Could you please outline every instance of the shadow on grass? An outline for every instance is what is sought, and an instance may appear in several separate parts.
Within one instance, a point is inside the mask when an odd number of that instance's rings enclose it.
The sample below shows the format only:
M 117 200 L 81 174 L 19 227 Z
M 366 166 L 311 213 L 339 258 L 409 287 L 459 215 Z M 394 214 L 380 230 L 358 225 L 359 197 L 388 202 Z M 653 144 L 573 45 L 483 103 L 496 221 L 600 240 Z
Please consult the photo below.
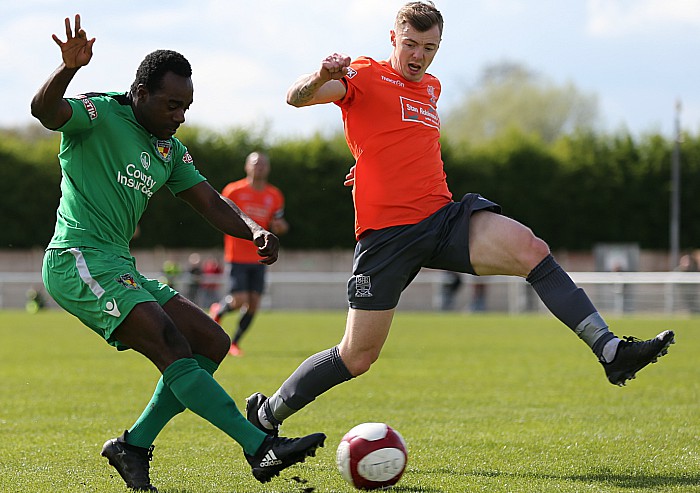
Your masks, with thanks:
M 430 488 L 405 486 L 397 485 L 390 489 L 391 492 L 418 493 L 439 493 L 445 491 L 438 488 Z M 314 493 L 317 489 L 313 486 L 309 486 L 302 484 L 298 485 L 291 485 L 284 490 L 288 493 Z M 182 489 L 178 488 L 174 489 L 165 489 L 159 488 L 159 493 L 194 493 L 194 491 L 187 489 Z
M 428 487 L 421 487 L 403 486 L 399 485 L 391 488 L 387 491 L 396 492 L 408 492 L 427 493 L 431 493 L 441 492 L 446 491 L 440 488 Z
M 316 492 L 316 487 L 312 485 L 309 481 L 298 476 L 294 476 L 290 478 L 281 478 L 277 480 L 278 482 L 284 480 L 290 484 L 287 486 L 282 486 L 282 491 L 286 493 L 312 493 Z M 193 491 L 186 489 L 179 489 L 160 489 L 159 493 L 194 493 Z M 276 487 L 279 487 L 279 484 L 275 484 Z M 222 492 L 229 491 L 224 489 Z
M 478 470 L 465 472 L 459 475 L 469 476 L 486 477 L 526 478 L 544 480 L 580 482 L 589 484 L 594 483 L 599 483 L 606 486 L 634 490 L 641 488 L 652 489 L 659 489 L 669 487 L 697 487 L 700 483 L 700 475 L 696 474 L 678 475 L 664 475 L 620 474 L 603 470 L 586 474 L 579 474 L 563 475 L 536 473 L 515 473 L 499 471 Z M 413 470 L 412 474 L 425 475 L 456 475 L 455 469 L 440 468 L 428 470 Z M 429 491 L 418 489 L 414 491 Z

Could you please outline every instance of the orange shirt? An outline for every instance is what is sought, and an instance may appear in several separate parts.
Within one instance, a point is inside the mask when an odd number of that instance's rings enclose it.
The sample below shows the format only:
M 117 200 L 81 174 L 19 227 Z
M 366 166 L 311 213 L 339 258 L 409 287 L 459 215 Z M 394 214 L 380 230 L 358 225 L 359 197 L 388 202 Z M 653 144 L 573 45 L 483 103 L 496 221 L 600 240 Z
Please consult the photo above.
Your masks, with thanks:
M 409 82 L 392 69 L 388 61 L 376 61 L 370 58 L 360 57 L 352 63 L 348 75 L 342 79 L 347 89 L 345 97 L 336 103 L 342 110 L 346 140 L 356 162 L 353 196 L 355 208 L 355 234 L 358 239 L 364 232 L 392 226 L 418 223 L 451 201 L 452 197 L 446 182 L 439 141 L 440 133 L 440 121 L 437 112 L 437 103 L 441 90 L 440 80 L 426 73 L 420 82 Z
M 269 224 L 273 218 L 282 218 L 284 213 L 284 197 L 280 190 L 272 185 L 267 184 L 263 190 L 255 190 L 245 178 L 228 184 L 222 191 L 222 195 L 232 200 L 245 213 L 265 229 L 269 229 Z M 246 263 L 258 263 L 261 258 L 257 253 L 257 248 L 253 242 L 225 235 L 224 240 L 224 258 L 225 262 Z

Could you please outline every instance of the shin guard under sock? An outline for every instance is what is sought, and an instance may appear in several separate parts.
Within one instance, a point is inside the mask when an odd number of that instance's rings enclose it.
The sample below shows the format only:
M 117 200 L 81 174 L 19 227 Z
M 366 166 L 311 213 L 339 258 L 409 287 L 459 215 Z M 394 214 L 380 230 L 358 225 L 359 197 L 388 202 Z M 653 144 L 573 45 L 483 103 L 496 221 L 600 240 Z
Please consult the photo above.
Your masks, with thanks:
M 547 255 L 528 275 L 527 280 L 531 285 L 545 305 L 557 318 L 570 328 L 591 347 L 595 354 L 600 357 L 605 344 L 616 337 L 608 329 L 608 327 L 584 291 L 576 285 L 570 277 L 554 259 L 551 255 Z
M 156 388 L 150 401 L 138 419 L 127 432 L 127 443 L 144 448 L 150 447 L 157 436 L 171 419 L 178 414 L 183 412 L 185 408 L 164 383 L 162 376 L 158 382 Z M 212 375 L 218 368 L 218 364 L 202 355 L 194 354 L 193 358 L 198 362 L 199 366 Z
M 163 373 L 163 380 L 175 396 L 184 406 L 208 421 L 223 431 L 241 445 L 246 453 L 253 454 L 257 451 L 265 438 L 266 434 L 247 421 L 231 398 L 209 373 L 201 368 L 193 358 L 182 358 L 171 364 Z
M 268 401 L 269 407 L 273 420 L 280 423 L 285 419 L 311 402 L 317 397 L 334 386 L 353 378 L 351 374 L 340 357 L 337 346 L 313 355 L 303 362 Z

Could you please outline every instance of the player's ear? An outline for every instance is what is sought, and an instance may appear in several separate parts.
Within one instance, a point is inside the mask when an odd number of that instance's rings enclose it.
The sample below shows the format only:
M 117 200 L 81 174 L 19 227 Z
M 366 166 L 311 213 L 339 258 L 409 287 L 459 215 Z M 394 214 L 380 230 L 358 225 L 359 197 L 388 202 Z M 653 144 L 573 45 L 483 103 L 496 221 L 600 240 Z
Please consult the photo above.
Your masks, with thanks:
M 391 45 L 394 47 L 396 47 L 396 34 L 394 30 L 391 30 L 390 33 Z
M 142 100 L 146 98 L 148 96 L 149 92 L 145 84 L 138 84 L 138 85 L 135 92 L 134 97 L 137 100 Z

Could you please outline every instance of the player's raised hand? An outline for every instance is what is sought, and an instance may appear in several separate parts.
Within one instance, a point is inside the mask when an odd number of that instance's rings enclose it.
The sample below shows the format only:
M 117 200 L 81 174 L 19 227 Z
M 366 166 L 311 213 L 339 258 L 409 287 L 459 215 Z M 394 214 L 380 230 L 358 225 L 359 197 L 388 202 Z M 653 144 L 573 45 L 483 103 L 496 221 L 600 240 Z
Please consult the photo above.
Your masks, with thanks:
M 351 57 L 341 54 L 335 53 L 325 58 L 322 62 L 320 70 L 319 72 L 322 77 L 327 80 L 338 80 L 347 75 L 351 61 Z
M 255 233 L 253 240 L 254 244 L 258 247 L 258 254 L 262 257 L 259 262 L 266 265 L 270 265 L 277 261 L 279 253 L 279 239 L 273 234 L 266 230 L 262 230 L 258 233 Z
M 81 23 L 80 14 L 75 14 L 75 35 L 74 37 L 69 18 L 65 19 L 66 36 L 67 38 L 65 42 L 61 41 L 57 35 L 53 34 L 52 38 L 61 49 L 63 61 L 67 68 L 79 68 L 88 64 L 93 56 L 92 47 L 96 38 L 88 39 L 85 31 L 81 27 Z

